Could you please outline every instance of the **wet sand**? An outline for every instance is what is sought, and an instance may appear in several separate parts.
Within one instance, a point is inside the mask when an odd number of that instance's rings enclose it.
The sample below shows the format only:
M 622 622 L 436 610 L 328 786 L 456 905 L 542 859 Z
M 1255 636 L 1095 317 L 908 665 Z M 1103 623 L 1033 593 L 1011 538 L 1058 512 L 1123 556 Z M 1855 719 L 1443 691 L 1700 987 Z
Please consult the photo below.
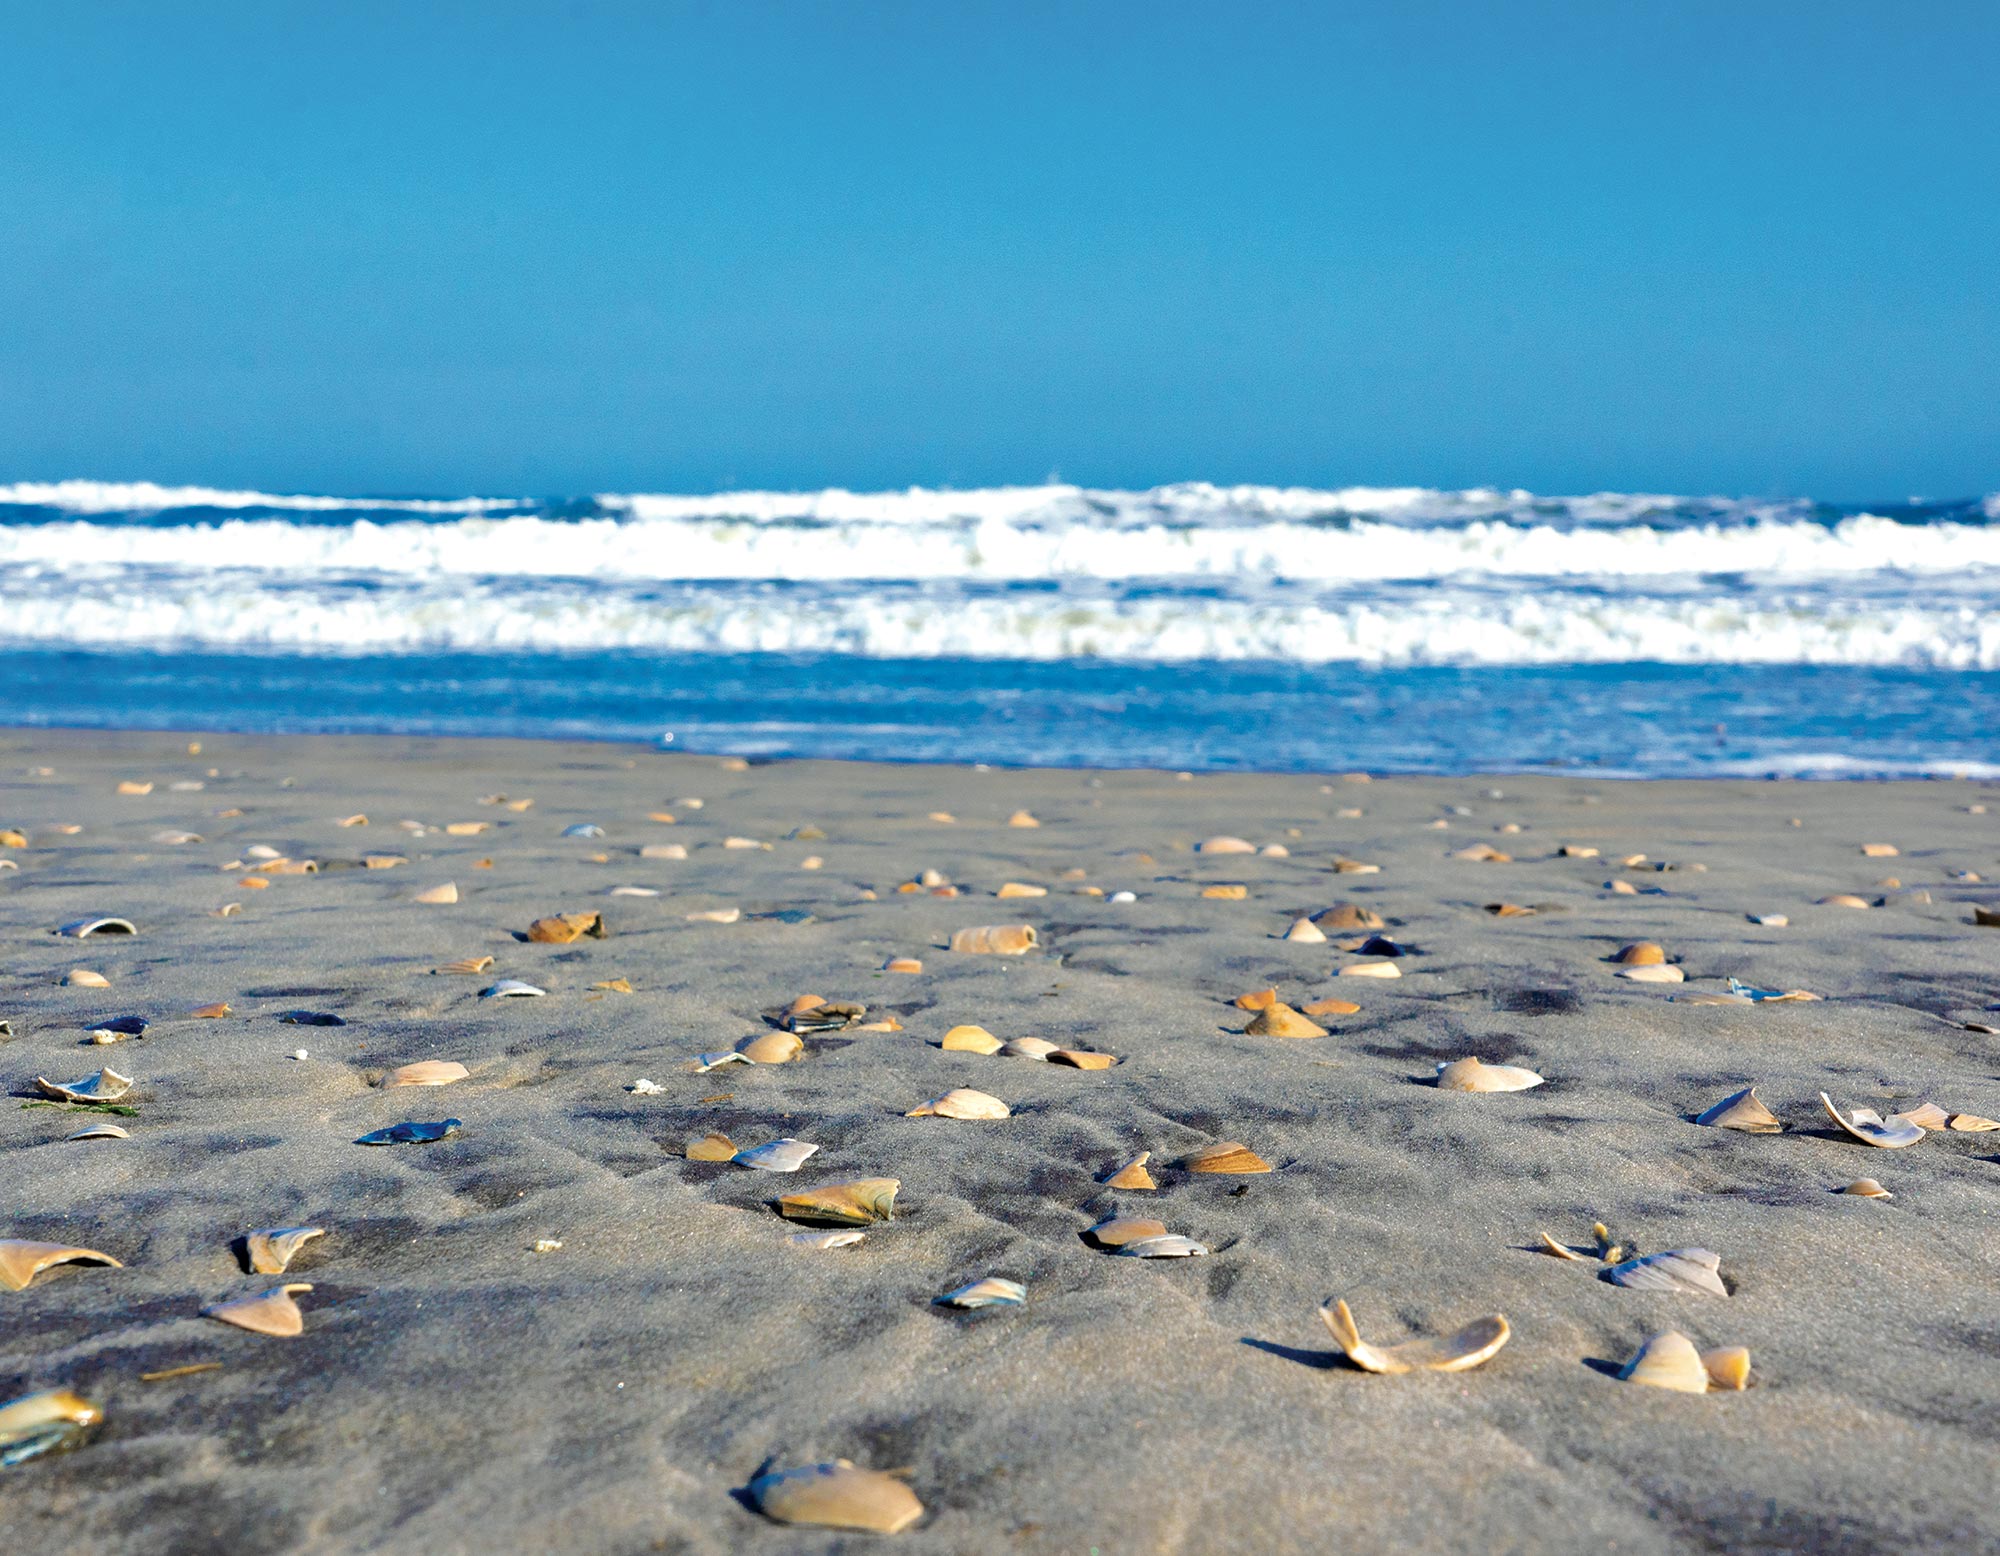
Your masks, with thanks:
M 2000 1544 L 1999 1134 L 1933 1133 L 1908 1150 L 1874 1150 L 1837 1132 L 1817 1104 L 2000 1113 L 2000 997 L 2000 931 L 1971 925 L 2000 883 L 2000 786 L 1959 782 L 1835 784 L 1021 772 L 800 762 L 753 766 L 609 745 L 14 731 L 0 735 L 0 823 L 27 834 L 0 880 L 5 930 L 0 1236 L 80 1243 L 127 1267 L 63 1266 L 0 1298 L 0 1399 L 66 1384 L 108 1413 L 94 1443 L 0 1472 L 12 1551 L 823 1552 L 884 1542 L 770 1523 L 742 1495 L 757 1470 L 839 1457 L 908 1473 L 927 1515 L 888 1545 L 913 1552 L 1910 1550 Z M 1476 1371 L 1382 1378 L 1340 1359 L 1315 1309 L 1338 1295 L 1377 1342 L 1505 1314 L 1513 1339 Z M 199 1317 L 201 1306 L 279 1283 L 244 1271 L 231 1239 L 302 1222 L 326 1227 L 283 1279 L 312 1282 L 298 1339 L 269 1339 Z M 1538 1231 L 1583 1246 L 1600 1219 L 1632 1250 L 1714 1249 L 1731 1295 L 1629 1291 L 1536 1249 Z M 780 1192 L 875 1175 L 901 1180 L 896 1220 L 836 1252 L 799 1248 L 769 1204 Z M 1681 1396 L 1610 1375 L 1647 1335 L 1668 1328 L 1752 1352 L 1749 1390 Z M 690 1060 L 770 1029 L 760 1013 L 812 991 L 903 1028 L 808 1035 L 798 1061 L 695 1073 Z M 1333 976 L 1366 956 L 1277 938 L 1294 918 L 1343 900 L 1370 906 L 1408 948 L 1395 981 Z M 37 1075 L 72 1081 L 107 1063 L 136 1078 L 127 1140 L 68 1142 L 91 1118 L 26 1103 Z M 1247 1036 L 1231 997 L 1272 984 L 1294 1005 L 1336 994 L 1362 1007 L 1309 1042 Z M 1114 1258 L 1080 1235 L 1114 1210 L 1153 1216 L 1213 1251 L 1188 1260 Z M 1099 1072 L 935 1047 L 960 1022 L 1119 1056 Z M 790 1135 L 821 1149 L 792 1177 L 682 1156 L 708 1130 L 746 1147 Z M 1548 1081 L 1520 1094 L 1440 1093 L 1436 1064 L 1466 1055 L 1530 1066 Z M 1779 1136 L 1697 1127 L 1693 1115 L 1750 1082 L 1788 1126 Z M 950 953 L 956 929 L 1032 923 L 1041 946 L 1021 959 Z M 1240 1141 L 1277 1169 L 1261 1176 L 1191 1176 L 1171 1164 L 1219 1141 Z M 1025 1283 L 1027 1304 L 957 1315 L 931 1299 L 989 1273 Z M 1630 940 L 1658 941 L 1688 982 L 1634 984 L 1606 959 Z M 956 1085 L 1004 1099 L 1004 1121 L 904 1116 Z M 1730 977 L 1823 1000 L 1727 1007 L 1688 1002 Z M 376 1087 L 387 1068 L 457 1059 L 471 1078 L 441 1089 Z M 439 1143 L 367 1149 L 363 1132 L 449 1116 L 463 1127 Z M 609 937 L 527 944 L 533 919 L 601 911 Z M 56 926 L 106 913 L 132 919 L 137 936 L 62 940 Z M 1120 1193 L 1096 1179 L 1146 1149 L 1159 1189 Z M 258 844 L 320 868 L 248 888 Z M 1194 853 L 1215 833 L 1285 847 L 1288 858 Z M 96 1047 L 88 1031 L 131 1014 L 145 1036 Z M 929 868 L 959 885 L 956 898 L 895 890 Z M 544 987 L 544 999 L 480 999 L 499 977 Z M 281 1024 L 298 1009 L 339 1015 L 338 1028 Z M 995 900 L 1005 881 L 1045 885 L 1043 898 Z M 141 1374 L 204 1362 L 221 1368 L 147 1384 Z M 1893 1200 L 1830 1192 L 1871 1175 Z M 61 985 L 75 967 L 103 973 L 108 989 Z M 481 977 L 430 971 L 490 955 Z M 1452 858 L 1483 841 L 1512 863 Z M 456 904 L 412 900 L 450 880 Z

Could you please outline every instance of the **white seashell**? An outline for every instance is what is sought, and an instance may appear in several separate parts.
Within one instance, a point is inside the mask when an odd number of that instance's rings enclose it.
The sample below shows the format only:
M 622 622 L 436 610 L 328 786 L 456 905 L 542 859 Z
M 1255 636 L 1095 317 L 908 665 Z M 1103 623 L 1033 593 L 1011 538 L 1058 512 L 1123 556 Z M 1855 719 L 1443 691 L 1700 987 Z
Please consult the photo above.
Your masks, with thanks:
M 1327 937 L 1308 917 L 1300 917 L 1295 919 L 1282 938 L 1288 942 L 1303 943 L 1325 943 Z
M 1749 916 L 1749 921 L 1767 927 L 1788 927 L 1789 919 L 1787 915 L 1781 914 L 1754 914 Z
M 797 1232 L 789 1235 L 788 1241 L 795 1245 L 819 1251 L 828 1251 L 855 1245 L 865 1240 L 866 1232 L 856 1229 Z
M 1719 1275 L 1719 1256 L 1706 1249 L 1690 1248 L 1665 1251 L 1633 1258 L 1612 1266 L 1605 1275 L 1614 1284 L 1630 1289 L 1657 1291 L 1694 1291 L 1727 1298 L 1728 1292 Z
M 1761 1134 L 1774 1134 L 1782 1131 L 1783 1124 L 1756 1096 L 1755 1087 L 1751 1086 L 1730 1095 L 1698 1115 L 1694 1121 L 1699 1125 L 1726 1128 Z
M 1320 1316 L 1348 1359 L 1365 1371 L 1381 1374 L 1399 1374 L 1422 1370 L 1453 1372 L 1467 1370 L 1488 1360 L 1506 1344 L 1511 1332 L 1505 1316 L 1497 1315 L 1477 1320 L 1448 1336 L 1416 1339 L 1392 1346 L 1376 1347 L 1363 1342 L 1347 1305 L 1343 1300 L 1320 1307 Z
M 1640 964 L 1622 967 L 1615 976 L 1628 980 L 1651 983 L 1683 983 L 1685 975 L 1681 967 L 1673 964 Z
M 1440 1090 L 1471 1092 L 1501 1092 L 1525 1090 L 1544 1084 L 1545 1078 L 1536 1072 L 1516 1066 L 1485 1064 L 1476 1058 L 1468 1056 L 1459 1060 L 1438 1064 L 1437 1069 L 1437 1084 Z
M 252 1272 L 264 1274 L 283 1273 L 305 1243 L 325 1235 L 322 1228 L 310 1226 L 255 1231 L 245 1236 L 245 1254 Z
M 136 934 L 136 929 L 132 922 L 122 918 L 86 918 L 70 922 L 56 930 L 59 935 L 72 938 L 86 938 L 94 934 Z
M 1136 894 L 1128 890 L 1120 890 L 1112 893 L 1106 900 L 1113 904 L 1129 904 L 1137 901 Z
M 106 1067 L 74 1083 L 53 1083 L 38 1075 L 34 1082 L 36 1089 L 44 1095 L 71 1102 L 92 1103 L 114 1102 L 130 1091 L 135 1083 L 133 1079 Z
M 67 973 L 62 980 L 63 985 L 71 987 L 108 988 L 111 983 L 102 974 L 90 969 L 77 968 Z
M 1002 1055 L 1045 1061 L 1053 1054 L 1059 1051 L 1059 1045 L 1044 1039 L 1033 1037 L 1025 1037 L 1007 1041 L 999 1050 Z
M 996 1305 L 1020 1305 L 1025 1303 L 1026 1289 L 1021 1283 L 998 1277 L 988 1277 L 958 1288 L 935 1299 L 934 1304 L 971 1310 Z
M 625 1089 L 636 1095 L 658 1095 L 663 1093 L 665 1088 L 651 1080 L 643 1077 L 638 1079 Z
M 1223 835 L 1209 838 L 1195 845 L 1195 852 L 1203 854 L 1234 855 L 1253 854 L 1257 852 L 1255 845 L 1241 838 Z
M 505 979 L 480 992 L 480 998 L 505 998 L 542 997 L 548 994 L 546 990 L 520 980 Z
M 1843 1131 L 1869 1145 L 1889 1149 L 1903 1148 L 1921 1141 L 1925 1136 L 1925 1130 L 1918 1124 L 1896 1119 L 1884 1120 L 1871 1109 L 1854 1108 L 1849 1116 L 1843 1117 L 1825 1092 L 1820 1094 L 1824 1110 Z
M 419 903 L 433 905 L 456 904 L 459 900 L 459 893 L 455 883 L 447 882 L 425 889 L 415 893 L 413 900 Z
M 738 1165 L 762 1171 L 786 1173 L 794 1172 L 821 1148 L 817 1145 L 789 1138 L 783 1138 L 757 1147 L 737 1152 L 732 1159 Z
M 931 1102 L 922 1104 L 908 1113 L 908 1117 L 938 1116 L 960 1119 L 990 1120 L 1008 1118 L 1011 1111 L 1005 1103 L 988 1094 L 968 1088 L 956 1088 Z
M 606 835 L 603 827 L 593 823 L 582 822 L 570 825 L 564 828 L 560 835 L 566 838 L 600 838 Z
M 727 1052 L 713 1053 L 702 1053 L 695 1056 L 696 1066 L 696 1073 L 705 1073 L 715 1068 L 734 1062 L 749 1064 L 754 1062 L 743 1053 L 732 1050 Z
M 660 860 L 685 860 L 688 856 L 686 846 L 679 843 L 668 843 L 664 844 L 645 844 L 640 851 L 640 856 L 645 859 Z
M 634 886 L 618 886 L 610 889 L 608 895 L 615 897 L 627 897 L 654 898 L 660 895 L 658 889 Z
M 795 1525 L 848 1529 L 888 1534 L 899 1533 L 921 1517 L 925 1509 L 910 1488 L 901 1480 L 884 1472 L 862 1469 L 844 1459 L 760 1475 L 751 1481 L 747 1490 L 761 1512 L 778 1522 Z
M 1400 967 L 1393 961 L 1352 964 L 1338 968 L 1338 975 L 1348 977 L 1364 977 L 1386 979 L 1400 978 L 1402 974 Z
M 1205 1245 L 1175 1233 L 1138 1239 L 1121 1245 L 1115 1250 L 1117 1255 L 1141 1258 L 1171 1258 L 1205 1256 L 1211 1252 Z
M 124 1267 L 115 1258 L 95 1250 L 74 1246 L 13 1239 L 0 1239 L 0 1288 L 17 1291 L 26 1289 L 35 1276 L 47 1269 L 64 1263 L 94 1263 L 116 1268 Z
M 1699 1394 L 1708 1392 L 1710 1382 L 1709 1373 L 1695 1344 L 1679 1331 L 1669 1330 L 1649 1338 L 1618 1373 L 1619 1379 L 1674 1391 Z
M 1861 1178 L 1834 1192 L 1872 1198 L 1888 1199 L 1895 1197 L 1874 1178 Z
M 69 1141 L 77 1142 L 101 1139 L 122 1139 L 129 1138 L 129 1132 L 118 1125 L 103 1123 L 79 1130 L 66 1137 Z

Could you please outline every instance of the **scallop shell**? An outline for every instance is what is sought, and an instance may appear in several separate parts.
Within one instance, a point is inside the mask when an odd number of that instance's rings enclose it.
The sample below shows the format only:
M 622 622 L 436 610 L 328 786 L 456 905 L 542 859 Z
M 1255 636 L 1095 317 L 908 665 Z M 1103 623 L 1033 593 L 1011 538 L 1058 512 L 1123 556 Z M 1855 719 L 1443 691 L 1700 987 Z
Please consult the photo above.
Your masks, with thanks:
M 732 1160 L 736 1156 L 738 1147 L 725 1135 L 711 1131 L 699 1139 L 689 1143 L 685 1149 L 686 1159 L 712 1162 Z
M 201 1310 L 202 1315 L 253 1332 L 275 1337 L 295 1337 L 303 1331 L 303 1316 L 294 1298 L 295 1293 L 312 1291 L 311 1283 L 287 1283 L 257 1295 L 209 1305 Z
M 1127 1191 L 1146 1191 L 1156 1189 L 1157 1185 L 1145 1166 L 1151 1159 L 1151 1152 L 1141 1151 L 1134 1157 L 1100 1180 L 1107 1186 Z
M 0 1239 L 0 1287 L 16 1291 L 25 1289 L 38 1273 L 57 1265 L 74 1262 L 95 1263 L 117 1268 L 123 1267 L 119 1261 L 104 1253 L 81 1247 L 24 1240 Z
M 1633 1258 L 1614 1265 L 1604 1273 L 1611 1283 L 1630 1289 L 1656 1291 L 1693 1291 L 1727 1298 L 1728 1292 L 1719 1275 L 1719 1256 L 1706 1249 L 1690 1248 L 1665 1251 Z
M 1114 1067 L 1119 1061 L 1116 1056 L 1096 1051 L 1062 1048 L 1058 1048 L 1047 1056 L 1046 1062 L 1061 1066 L 1066 1066 L 1088 1071 L 1099 1071 Z
M 129 1132 L 120 1126 L 108 1123 L 102 1123 L 78 1130 L 67 1136 L 67 1140 L 73 1142 L 82 1142 L 103 1139 L 122 1139 L 129 1138 Z
M 934 1299 L 934 1304 L 970 1310 L 999 1305 L 1023 1305 L 1026 1298 L 1025 1286 L 1012 1280 L 989 1276 L 956 1289 Z
M 600 913 L 568 913 L 537 919 L 530 925 L 527 936 L 530 941 L 539 943 L 566 944 L 587 936 L 593 938 L 604 938 L 610 933 Z
M 844 1226 L 861 1226 L 892 1220 L 894 1201 L 901 1182 L 891 1177 L 837 1183 L 784 1195 L 777 1202 L 780 1215 L 790 1220 Z
M 1317 944 L 1326 942 L 1327 937 L 1309 918 L 1300 917 L 1295 919 L 1281 938 L 1286 942 Z
M 905 1116 L 912 1117 L 937 1116 L 959 1119 L 986 1120 L 1002 1119 L 1010 1116 L 1011 1111 L 1005 1103 L 986 1093 L 968 1088 L 955 1088 L 942 1096 L 909 1111 Z
M 1308 1039 L 1328 1036 L 1328 1031 L 1293 1008 L 1282 1003 L 1275 1003 L 1254 1016 L 1244 1029 L 1248 1035 L 1295 1039 Z
M 1762 1134 L 1774 1134 L 1782 1131 L 1782 1122 L 1757 1098 L 1755 1088 L 1751 1086 L 1730 1095 L 1699 1114 L 1695 1120 L 1696 1124 Z
M 1205 1174 L 1258 1174 L 1272 1172 L 1271 1165 L 1246 1147 L 1236 1142 L 1224 1141 L 1206 1148 L 1184 1159 L 1179 1165 L 1187 1172 Z
M 1037 945 L 1037 932 L 1031 925 L 984 925 L 960 929 L 951 938 L 950 949 L 959 953 L 1015 956 L 1023 955 Z
M 90 969 L 79 969 L 69 971 L 62 980 L 63 985 L 72 987 L 109 988 L 111 983 L 102 974 Z
M 1619 1379 L 1674 1391 L 1700 1394 L 1709 1391 L 1710 1377 L 1701 1355 L 1691 1340 L 1678 1331 L 1670 1330 L 1649 1337 L 1618 1372 Z
M 61 1452 L 80 1446 L 103 1420 L 103 1409 L 66 1388 L 36 1392 L 0 1406 L 0 1467 L 13 1467 L 41 1455 Z
M 1750 1354 L 1747 1348 L 1738 1346 L 1717 1348 L 1701 1353 L 1701 1359 L 1713 1387 L 1735 1391 L 1747 1390 L 1750 1370 Z
M 782 1138 L 756 1147 L 735 1153 L 732 1159 L 738 1165 L 756 1170 L 783 1173 L 795 1172 L 814 1154 L 820 1149 L 818 1145 L 789 1138 Z
M 436 905 L 453 904 L 459 902 L 459 893 L 455 883 L 447 882 L 425 889 L 416 893 L 413 900 L 419 903 Z
M 787 1238 L 792 1244 L 820 1251 L 827 1251 L 856 1245 L 865 1240 L 866 1234 L 859 1230 L 826 1230 L 794 1233 Z
M 1301 1013 L 1313 1017 L 1325 1015 L 1344 1015 L 1358 1013 L 1361 1007 L 1354 1002 L 1334 997 L 1329 997 L 1310 1002 L 1300 1007 Z
M 1885 1120 L 1871 1109 L 1854 1108 L 1849 1116 L 1843 1117 L 1828 1095 L 1822 1091 L 1820 1095 L 1825 1112 L 1847 1134 L 1869 1145 L 1889 1149 L 1903 1148 L 1919 1142 L 1925 1137 L 1925 1131 L 1920 1125 L 1897 1119 Z
M 761 1512 L 779 1523 L 893 1534 L 906 1529 L 923 1515 L 923 1505 L 903 1481 L 885 1472 L 862 1469 L 844 1459 L 824 1463 L 760 1475 L 751 1481 L 747 1490 Z
M 1628 966 L 1655 966 L 1665 964 L 1667 959 L 1663 947 L 1651 942 L 1635 942 L 1622 947 L 1611 959 L 1615 962 Z
M 66 1101 L 90 1104 L 114 1102 L 128 1093 L 135 1084 L 134 1080 L 107 1067 L 73 1083 L 55 1083 L 37 1075 L 34 1085 L 44 1095 Z
M 1211 1252 L 1205 1245 L 1176 1233 L 1138 1239 L 1125 1244 L 1115 1250 L 1117 1256 L 1145 1258 L 1169 1258 L 1206 1256 Z
M 1007 1041 L 999 1051 L 1004 1055 L 1045 1061 L 1053 1054 L 1059 1051 L 1058 1046 L 1048 1040 L 1034 1037 L 1026 1037 Z
M 73 921 L 62 926 L 56 932 L 60 935 L 72 938 L 86 938 L 96 934 L 110 934 L 131 935 L 137 933 L 132 921 L 121 918 L 109 917 L 105 918 L 86 918 Z
M 1340 902 L 1312 916 L 1312 920 L 1319 928 L 1348 930 L 1365 929 L 1374 930 L 1386 927 L 1386 921 L 1378 914 L 1364 906 L 1353 902 Z
M 797 1057 L 803 1050 L 804 1045 L 799 1037 L 789 1031 L 774 1031 L 753 1036 L 738 1044 L 735 1051 L 753 1064 L 775 1065 L 785 1063 Z
M 1423 1370 L 1450 1372 L 1468 1370 L 1488 1360 L 1507 1343 L 1511 1332 L 1505 1316 L 1496 1315 L 1478 1320 L 1447 1336 L 1420 1338 L 1381 1348 L 1363 1342 L 1345 1300 L 1340 1300 L 1319 1309 L 1323 1321 L 1348 1359 L 1363 1370 L 1380 1374 L 1399 1374 Z
M 1863 1197 L 1889 1199 L 1894 1197 L 1892 1193 L 1884 1188 L 1878 1181 L 1872 1178 L 1860 1178 L 1835 1192 Z
M 1168 1230 L 1164 1223 L 1154 1219 L 1134 1217 L 1110 1217 L 1087 1229 L 1087 1235 L 1100 1247 L 1115 1249 L 1135 1241 L 1167 1235 Z
M 385 1077 L 382 1084 L 385 1088 L 408 1086 L 432 1087 L 445 1085 L 467 1078 L 470 1073 L 464 1065 L 455 1061 L 433 1061 L 417 1062 L 400 1067 Z
M 1544 1076 L 1522 1067 L 1503 1065 L 1487 1065 L 1475 1057 L 1468 1057 L 1440 1064 L 1437 1070 L 1437 1085 L 1440 1090 L 1468 1092 L 1508 1092 L 1525 1090 L 1544 1084 Z
M 261 1274 L 282 1274 L 306 1242 L 324 1236 L 324 1229 L 314 1226 L 257 1230 L 245 1236 L 245 1255 L 250 1271 Z
M 506 998 L 545 997 L 548 991 L 517 979 L 503 979 L 490 987 L 481 991 L 480 998 Z

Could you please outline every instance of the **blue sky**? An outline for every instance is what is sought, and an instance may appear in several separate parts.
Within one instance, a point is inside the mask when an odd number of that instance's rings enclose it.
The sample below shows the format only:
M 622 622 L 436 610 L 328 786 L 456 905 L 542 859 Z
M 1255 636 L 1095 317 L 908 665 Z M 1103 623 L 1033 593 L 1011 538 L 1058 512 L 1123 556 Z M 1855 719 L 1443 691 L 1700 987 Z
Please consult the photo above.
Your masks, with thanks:
M 1725 3 L 1035 4 L 317 4 L 0 6 L 0 479 L 143 478 L 301 490 L 458 493 L 1006 483 L 1061 477 L 1106 486 L 1182 479 L 1942 497 L 1999 489 L 2000 7 L 1992 4 Z

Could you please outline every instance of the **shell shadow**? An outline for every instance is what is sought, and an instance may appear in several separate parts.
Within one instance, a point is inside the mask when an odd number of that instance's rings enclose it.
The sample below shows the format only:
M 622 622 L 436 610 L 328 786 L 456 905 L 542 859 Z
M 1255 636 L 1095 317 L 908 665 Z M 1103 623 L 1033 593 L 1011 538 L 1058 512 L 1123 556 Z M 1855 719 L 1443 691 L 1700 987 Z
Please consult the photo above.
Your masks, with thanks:
M 1252 1337 L 1241 1337 L 1239 1342 L 1246 1346 L 1313 1369 L 1325 1371 L 1339 1369 L 1343 1359 L 1336 1350 L 1310 1350 Z
M 1582 1357 L 1582 1365 L 1595 1372 L 1614 1379 L 1618 1378 L 1623 1364 L 1600 1358 Z

